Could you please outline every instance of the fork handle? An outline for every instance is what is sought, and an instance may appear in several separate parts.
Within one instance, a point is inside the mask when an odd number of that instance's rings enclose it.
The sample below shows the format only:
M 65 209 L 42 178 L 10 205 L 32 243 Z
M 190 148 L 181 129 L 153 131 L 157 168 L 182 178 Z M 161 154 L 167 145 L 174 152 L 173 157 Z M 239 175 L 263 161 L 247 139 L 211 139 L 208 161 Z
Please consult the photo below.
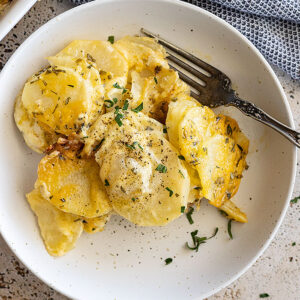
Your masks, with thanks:
M 300 133 L 287 126 L 280 122 L 275 119 L 253 104 L 247 101 L 241 99 L 234 94 L 231 100 L 228 104 L 236 107 L 246 115 L 272 128 L 278 132 L 294 144 L 300 149 Z

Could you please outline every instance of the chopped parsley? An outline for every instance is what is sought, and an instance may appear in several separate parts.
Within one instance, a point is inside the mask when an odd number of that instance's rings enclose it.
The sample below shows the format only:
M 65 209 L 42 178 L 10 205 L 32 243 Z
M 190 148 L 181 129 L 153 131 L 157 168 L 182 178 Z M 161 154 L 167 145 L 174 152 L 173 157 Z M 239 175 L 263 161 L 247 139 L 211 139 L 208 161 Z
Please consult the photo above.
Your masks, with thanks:
M 68 86 L 74 88 L 74 85 L 69 84 Z
M 171 197 L 173 195 L 173 191 L 168 187 L 166 187 L 166 189 L 169 193 L 169 197 Z
M 297 203 L 300 198 L 300 196 L 293 198 L 290 202 L 290 203 L 295 204 Z
M 269 296 L 269 294 L 267 293 L 263 293 L 259 294 L 259 297 L 262 298 L 268 298 Z
M 124 118 L 124 115 L 119 113 L 117 113 L 115 117 L 115 120 L 119 127 L 121 127 L 123 124 L 121 120 Z
M 137 149 L 136 148 L 136 144 L 142 151 L 143 149 L 143 148 L 139 143 L 135 141 L 135 143 L 134 141 L 131 145 L 127 143 L 126 142 L 125 146 L 133 150 Z
M 224 211 L 222 210 L 219 210 L 221 215 L 222 215 L 226 217 L 229 215 Z
M 178 170 L 180 174 L 184 179 L 185 177 L 181 170 L 179 168 L 179 170 Z
M 137 113 L 143 110 L 143 102 L 134 109 L 132 109 L 133 112 Z
M 111 100 L 104 100 L 105 106 L 108 108 L 112 107 L 114 104 L 115 103 Z
M 127 100 L 125 100 L 122 110 L 127 110 L 129 105 L 129 101 Z
M 113 83 L 113 87 L 119 89 L 123 89 L 118 83 L 117 81 L 114 85 Z
M 108 36 L 108 41 L 112 44 L 114 44 L 114 36 Z
M 191 236 L 193 241 L 193 246 L 189 246 L 188 241 L 186 244 L 187 248 L 191 250 L 196 250 L 194 251 L 198 252 L 199 247 L 201 244 L 206 243 L 206 241 L 216 236 L 217 233 L 219 229 L 218 230 L 218 226 L 215 230 L 213 235 L 208 238 L 206 237 L 199 237 L 197 236 L 198 232 L 198 230 L 191 232 Z
M 184 213 L 185 209 L 185 206 L 181 206 L 181 213 Z
M 119 101 L 118 100 L 117 98 L 113 98 L 114 105 L 115 104 Z
M 167 171 L 167 167 L 162 164 L 159 164 L 155 170 L 161 173 L 166 173 Z
M 228 230 L 228 232 L 230 239 L 234 239 L 233 238 L 231 230 L 232 219 L 231 218 L 228 222 L 227 228 Z
M 189 209 L 187 213 L 186 212 L 186 216 L 190 224 L 193 224 L 194 222 L 192 218 L 192 215 L 194 211 L 194 208 L 193 207 L 189 207 Z
M 113 87 L 118 89 L 122 89 L 123 90 L 122 93 L 123 94 L 127 92 L 127 90 L 123 87 L 121 87 L 118 83 L 117 81 L 114 85 L 113 83 Z
M 185 160 L 184 156 L 183 155 L 179 155 L 178 158 L 181 160 Z
M 193 246 L 189 246 L 188 242 L 186 242 L 186 244 L 187 248 L 191 250 L 196 250 L 194 251 L 198 252 L 199 247 L 201 244 L 206 242 L 207 238 L 205 237 L 199 237 L 197 236 L 198 232 L 198 230 L 194 230 L 196 231 L 191 232 L 191 236 L 193 241 Z
M 293 241 L 292 246 L 295 246 L 296 244 L 296 242 L 294 242 Z
M 109 186 L 109 183 L 107 179 L 105 179 L 105 186 Z
M 163 133 L 167 133 L 167 128 L 165 126 L 163 129 Z
M 93 152 L 94 150 L 96 152 L 100 147 L 105 139 L 104 138 L 93 148 Z
M 136 198 L 132 197 L 131 199 L 132 201 L 136 201 Z
M 165 265 L 167 265 L 171 263 L 172 263 L 173 259 L 172 258 L 169 258 L 165 259 Z
M 156 77 L 154 77 L 155 84 L 158 84 L 158 81 Z

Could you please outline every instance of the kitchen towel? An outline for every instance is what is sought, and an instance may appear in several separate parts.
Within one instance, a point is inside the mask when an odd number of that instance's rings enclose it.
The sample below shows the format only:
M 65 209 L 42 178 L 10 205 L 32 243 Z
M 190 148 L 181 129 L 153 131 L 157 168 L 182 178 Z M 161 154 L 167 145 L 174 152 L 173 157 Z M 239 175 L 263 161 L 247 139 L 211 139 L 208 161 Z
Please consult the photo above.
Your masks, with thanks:
M 300 79 L 300 0 L 186 0 L 184 1 L 198 6 L 216 15 L 229 23 L 249 39 L 259 50 L 269 62 L 277 66 L 286 72 L 294 79 Z M 89 2 L 92 0 L 69 0 L 77 5 Z

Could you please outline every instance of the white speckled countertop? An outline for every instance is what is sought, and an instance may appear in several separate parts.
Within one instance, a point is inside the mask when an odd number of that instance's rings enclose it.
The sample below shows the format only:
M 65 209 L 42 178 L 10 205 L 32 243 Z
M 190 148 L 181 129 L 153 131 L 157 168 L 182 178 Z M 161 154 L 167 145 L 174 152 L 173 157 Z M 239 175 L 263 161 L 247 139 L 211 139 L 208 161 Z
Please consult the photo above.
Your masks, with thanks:
M 270 246 L 258 260 L 242 277 L 220 292 L 209 298 L 209 300 L 221 299 L 226 300 L 232 299 L 237 300 L 260 299 L 258 294 L 267 293 L 271 296 L 268 299 L 280 300 L 285 299 L 291 300 L 300 298 L 300 203 L 290 206 L 284 221 Z M 53 299 L 58 300 L 67 299 L 42 282 L 22 265 L 6 245 L 0 235 L 0 299 Z M 58 14 L 72 7 L 68 0 L 43 0 L 37 2 L 27 15 L 19 22 L 3 41 L 0 42 L 0 67 L 1 69 L 11 55 L 16 49 L 27 37 L 44 23 Z M 275 71 L 284 89 L 292 109 L 296 128 L 300 131 L 300 82 L 293 80 L 275 67 Z M 293 196 L 300 196 L 300 186 L 299 175 L 300 169 L 298 166 L 297 171 L 297 176 Z M 295 246 L 291 245 L 295 242 Z

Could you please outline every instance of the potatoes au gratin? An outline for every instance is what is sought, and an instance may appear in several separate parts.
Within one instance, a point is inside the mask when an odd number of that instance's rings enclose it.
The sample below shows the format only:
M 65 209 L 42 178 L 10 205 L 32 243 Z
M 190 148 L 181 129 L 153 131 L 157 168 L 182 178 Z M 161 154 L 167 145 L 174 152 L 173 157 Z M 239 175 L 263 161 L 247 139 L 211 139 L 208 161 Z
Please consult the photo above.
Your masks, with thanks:
M 247 222 L 246 216 L 231 200 L 238 190 L 243 171 L 247 166 L 245 159 L 248 151 L 249 141 L 241 131 L 236 121 L 226 115 L 216 115 L 210 108 L 203 106 L 190 96 L 190 89 L 168 65 L 165 49 L 151 38 L 126 36 L 116 42 L 112 36 L 106 41 L 75 40 L 56 55 L 47 58 L 50 65 L 29 78 L 16 100 L 14 116 L 17 125 L 29 147 L 39 153 L 45 153 L 38 166 L 38 175 L 33 191 L 25 195 L 37 218 L 46 249 L 51 255 L 61 256 L 73 248 L 82 231 L 93 233 L 102 231 L 112 214 L 118 214 L 138 226 L 163 226 L 179 217 L 191 206 L 199 207 L 201 198 L 205 198 L 214 206 L 227 213 L 228 217 L 240 222 Z

